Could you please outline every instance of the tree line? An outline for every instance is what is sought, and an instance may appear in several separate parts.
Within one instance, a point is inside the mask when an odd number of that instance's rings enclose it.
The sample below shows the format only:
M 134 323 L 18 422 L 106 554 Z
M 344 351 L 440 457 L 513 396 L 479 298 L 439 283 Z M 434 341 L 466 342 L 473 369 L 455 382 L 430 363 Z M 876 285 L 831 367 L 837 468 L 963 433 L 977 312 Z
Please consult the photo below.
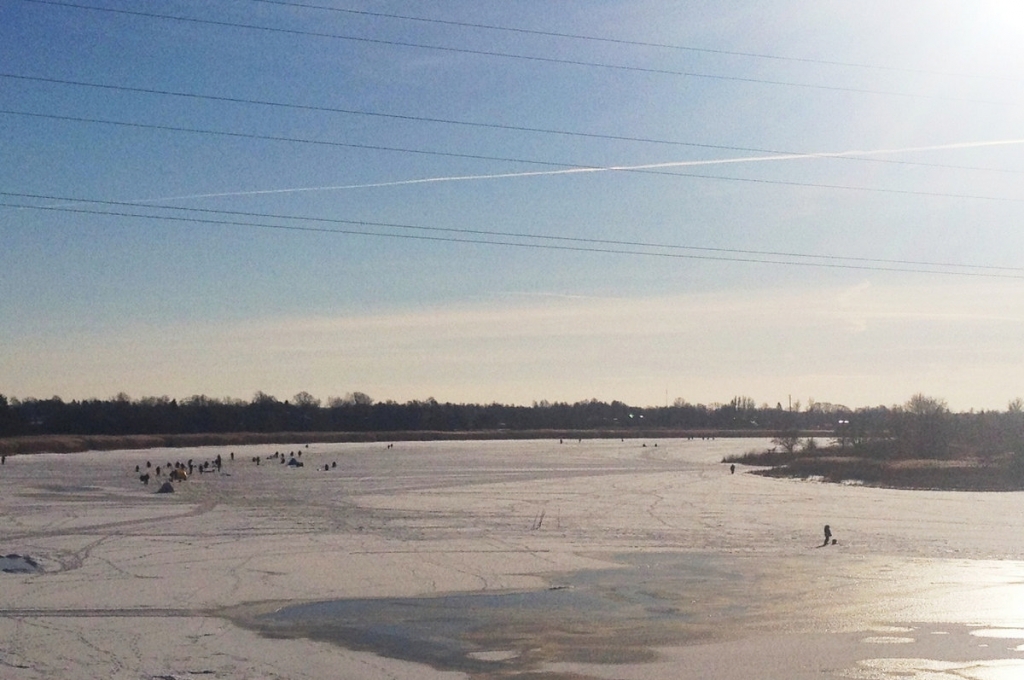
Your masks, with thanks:
M 376 401 L 361 391 L 330 399 L 325 403 L 303 391 L 284 401 L 260 391 L 250 401 L 197 395 L 179 400 L 164 396 L 133 399 L 123 393 L 106 400 L 19 399 L 0 396 L 0 436 L 173 434 L 247 432 L 336 432 L 590 430 L 650 430 L 663 429 L 705 431 L 740 430 L 758 432 L 795 426 L 804 429 L 831 429 L 835 424 L 835 409 L 813 408 L 804 411 L 757 405 L 748 397 L 737 397 L 726 404 L 692 404 L 680 399 L 664 407 L 635 407 L 619 401 L 605 402 L 594 399 L 572 403 L 540 401 L 530 405 L 443 403 L 431 398 L 406 402 Z
M 404 402 L 376 401 L 362 391 L 331 398 L 326 403 L 304 391 L 285 401 L 259 391 L 250 400 L 212 398 L 201 394 L 179 400 L 164 396 L 133 399 L 123 393 L 106 400 L 19 399 L 0 396 L 0 436 L 51 435 L 113 435 L 304 432 L 372 432 L 435 431 L 444 432 L 521 431 L 702 432 L 763 433 L 775 437 L 777 445 L 790 451 L 812 434 L 828 438 L 836 447 L 862 450 L 883 444 L 889 449 L 898 444 L 906 455 L 927 451 L 932 458 L 955 454 L 967 441 L 989 450 L 1015 450 L 1024 444 L 1024 402 L 1016 398 L 1005 411 L 951 413 L 943 400 L 917 394 L 902 405 L 852 409 L 824 402 L 759 405 L 750 397 L 738 396 L 727 403 L 695 404 L 679 399 L 664 407 L 635 407 L 619 401 L 536 402 L 531 405 L 441 403 L 432 398 Z

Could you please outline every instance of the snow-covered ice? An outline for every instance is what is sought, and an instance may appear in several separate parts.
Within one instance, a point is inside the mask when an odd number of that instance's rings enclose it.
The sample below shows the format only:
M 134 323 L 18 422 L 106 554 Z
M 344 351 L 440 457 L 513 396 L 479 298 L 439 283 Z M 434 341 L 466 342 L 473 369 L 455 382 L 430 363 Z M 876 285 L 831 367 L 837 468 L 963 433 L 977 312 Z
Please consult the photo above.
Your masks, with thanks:
M 574 678 L 719 678 L 1006 679 L 1024 676 L 1024 543 L 1017 530 L 1024 511 L 1024 494 L 905 491 L 758 477 L 740 465 L 733 476 L 721 457 L 767 445 L 762 439 L 447 442 L 281 445 L 10 456 L 0 471 L 0 555 L 32 556 L 39 573 L 0 573 L 0 678 L 402 678 L 507 677 L 534 670 Z M 261 634 L 262 616 L 298 604 L 358 598 L 436 603 L 444 595 L 543 591 L 562 587 L 621 603 L 606 615 L 570 621 L 553 607 L 520 619 L 502 619 L 482 606 L 468 657 L 482 664 L 468 670 L 441 660 L 406 658 L 307 626 Z M 166 496 L 139 482 L 136 464 L 143 472 L 168 463 L 211 460 L 219 453 L 225 461 L 222 473 L 195 474 Z M 274 452 L 301 453 L 301 469 L 280 464 Z M 821 548 L 823 525 L 830 524 L 837 544 Z

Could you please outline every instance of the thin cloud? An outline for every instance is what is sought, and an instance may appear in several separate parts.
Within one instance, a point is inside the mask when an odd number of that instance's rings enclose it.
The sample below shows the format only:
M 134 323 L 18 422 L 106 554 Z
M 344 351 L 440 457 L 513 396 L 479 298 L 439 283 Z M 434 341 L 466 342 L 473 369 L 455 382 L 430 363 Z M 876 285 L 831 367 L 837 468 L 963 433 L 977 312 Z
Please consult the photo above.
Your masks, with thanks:
M 257 389 L 285 398 L 302 389 L 321 395 L 354 390 L 400 399 L 434 396 L 442 400 L 528 403 L 535 399 L 574 400 L 595 397 L 642 405 L 662 401 L 667 388 L 676 396 L 727 398 L 730 391 L 778 401 L 789 391 L 854 406 L 900 401 L 916 389 L 952 396 L 956 376 L 983 376 L 987 397 L 976 388 L 964 397 L 964 406 L 999 407 L 999 401 L 1019 388 L 1022 372 L 1013 352 L 1021 332 L 1024 293 L 1008 294 L 1005 288 L 979 282 L 971 285 L 920 286 L 866 285 L 848 287 L 700 293 L 649 299 L 549 297 L 357 315 L 333 315 L 164 326 L 128 325 L 87 334 L 73 332 L 17 352 L 0 352 L 0 366 L 22 393 L 82 398 L 112 394 L 128 383 L 134 392 L 186 396 L 197 391 L 246 398 Z M 69 362 L 102 368 L 93 376 L 59 384 L 51 382 Z M 930 372 L 950 359 L 956 359 L 957 372 Z M 846 376 L 844 381 L 821 379 L 836 372 Z

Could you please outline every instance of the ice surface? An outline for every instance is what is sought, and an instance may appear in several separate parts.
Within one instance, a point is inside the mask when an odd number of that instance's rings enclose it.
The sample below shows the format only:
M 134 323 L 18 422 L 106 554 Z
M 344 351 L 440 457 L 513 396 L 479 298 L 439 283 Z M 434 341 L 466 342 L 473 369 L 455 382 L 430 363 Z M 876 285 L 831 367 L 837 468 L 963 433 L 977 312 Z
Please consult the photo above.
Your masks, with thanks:
M 444 442 L 228 447 L 9 457 L 0 472 L 0 555 L 30 555 L 44 571 L 34 574 L 0 573 L 0 677 L 34 678 L 152 677 L 255 678 L 466 678 L 457 668 L 383 656 L 301 629 L 267 638 L 248 626 L 261 615 L 302 603 L 373 598 L 388 602 L 489 593 L 541 593 L 553 586 L 568 586 L 568 595 L 619 603 L 624 617 L 643 613 L 647 642 L 626 636 L 614 615 L 569 632 L 556 630 L 558 606 L 527 619 L 455 635 L 485 674 L 536 671 L 614 678 L 896 678 L 1011 677 L 1023 657 L 1016 634 L 1024 625 L 1024 541 L 1016 541 L 1024 494 L 905 491 L 763 478 L 720 464 L 723 456 L 767 445 L 763 440 L 653 440 Z M 195 474 L 168 496 L 140 483 L 135 465 L 211 460 L 219 453 L 225 462 L 222 473 Z M 620 641 L 619 654 L 587 656 L 586 634 Z M 302 452 L 303 468 L 289 469 L 270 456 Z M 820 548 L 823 525 L 829 524 L 838 544 Z M 547 642 L 536 648 L 512 645 L 513 636 Z M 566 643 L 578 631 L 583 644 Z

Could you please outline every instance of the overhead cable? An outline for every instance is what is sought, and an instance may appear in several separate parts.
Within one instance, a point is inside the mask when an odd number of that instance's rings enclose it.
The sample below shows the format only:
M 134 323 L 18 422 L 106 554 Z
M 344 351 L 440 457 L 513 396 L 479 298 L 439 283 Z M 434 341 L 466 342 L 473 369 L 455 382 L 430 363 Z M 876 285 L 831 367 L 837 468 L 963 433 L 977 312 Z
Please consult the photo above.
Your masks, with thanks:
M 623 135 L 617 135 L 552 128 L 545 128 L 401 114 L 267 100 L 204 94 L 174 90 L 137 87 L 0 72 L 0 78 L 144 94 L 177 97 L 199 100 L 349 115 L 376 117 L 414 122 L 422 122 L 479 128 L 486 128 L 509 131 L 639 143 L 755 153 L 801 155 L 805 152 L 706 143 Z M 1019 174 L 1020 170 L 975 166 L 971 166 L 849 156 L 833 156 L 839 159 L 852 161 L 989 172 Z
M 216 220 L 191 216 L 157 215 L 146 213 L 0 202 L 1 207 L 178 222 L 350 235 L 503 246 L 719 261 L 919 273 L 924 273 L 999 278 L 1024 279 L 1024 268 L 905 260 L 707 247 L 494 231 L 420 226 L 359 220 L 279 215 L 275 214 L 166 206 L 151 206 L 157 209 L 254 218 L 336 224 L 418 231 L 451 233 L 526 240 L 510 241 L 387 233 L 375 231 L 330 228 L 232 220 Z M 126 207 L 140 207 L 127 202 L 73 198 L 50 195 L 0 192 L 4 196 Z M 694 251 L 700 254 L 682 253 L 677 251 Z
M 638 166 L 602 166 L 498 156 L 384 146 L 259 134 L 141 123 L 6 110 L 0 109 L 0 114 L 48 119 L 70 122 L 119 126 L 132 128 L 266 141 L 285 142 L 376 151 L 380 151 L 547 166 L 561 169 L 548 172 L 503 173 L 491 175 L 484 174 L 379 182 L 362 185 L 324 187 L 319 190 L 333 190 L 371 188 L 427 183 L 433 181 L 458 181 L 500 179 L 580 172 L 618 172 L 761 184 L 927 197 L 1007 202 L 1024 202 L 1024 198 L 901 189 L 886 187 L 863 187 L 773 179 L 734 177 L 658 169 L 658 166 L 710 165 L 720 163 L 730 163 L 738 159 L 727 159 L 703 161 L 658 163 Z M 785 154 L 777 157 L 767 157 L 763 160 L 776 160 L 814 158 L 848 158 L 840 154 Z
M 101 7 L 54 0 L 20 0 L 23 2 L 154 19 L 257 31 L 279 34 L 349 41 L 392 47 L 400 47 L 519 60 L 539 63 L 578 66 L 611 70 L 724 81 L 810 89 L 814 90 L 888 96 L 905 98 L 963 102 L 994 105 L 1015 105 L 1015 102 L 978 99 L 852 87 L 704 73 L 700 72 L 608 63 L 446 46 L 306 30 L 264 26 L 260 25 L 124 9 Z
M 292 8 L 311 9 L 360 16 L 402 20 L 429 24 L 488 30 L 528 35 L 593 42 L 719 55 L 762 59 L 787 62 L 920 74 L 968 78 L 983 78 L 997 80 L 1019 80 L 998 75 L 950 72 L 913 68 L 805 57 L 786 56 L 775 54 L 718 49 L 685 45 L 599 36 L 460 21 L 362 10 L 279 0 L 249 0 L 258 3 Z

